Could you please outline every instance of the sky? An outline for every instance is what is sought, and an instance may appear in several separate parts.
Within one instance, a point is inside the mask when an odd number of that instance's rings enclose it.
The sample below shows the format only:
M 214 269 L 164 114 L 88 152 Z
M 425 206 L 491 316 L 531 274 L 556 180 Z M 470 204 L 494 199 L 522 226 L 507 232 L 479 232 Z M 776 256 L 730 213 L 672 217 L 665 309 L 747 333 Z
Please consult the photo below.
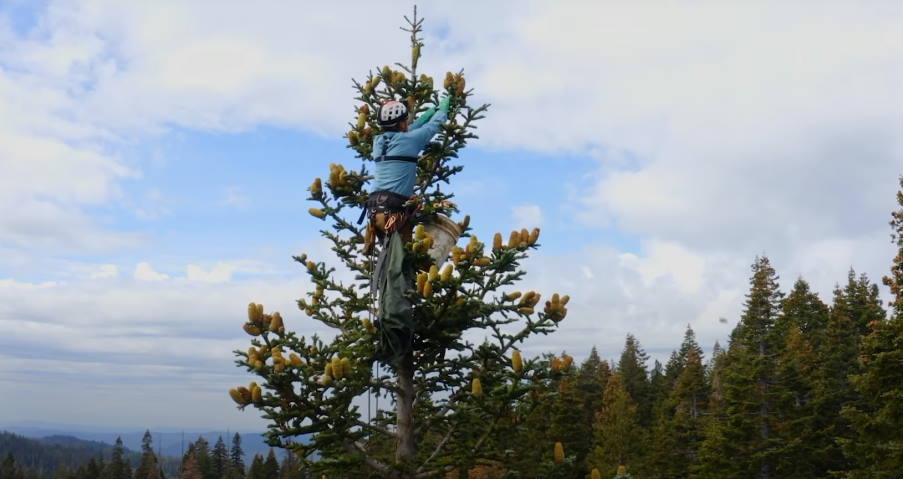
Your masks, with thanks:
M 0 426 L 40 421 L 126 428 L 262 428 L 254 411 L 238 412 L 225 391 L 254 379 L 233 364 L 232 350 L 246 347 L 248 338 L 240 328 L 251 300 L 283 313 L 287 327 L 306 335 L 328 333 L 293 304 L 309 289 L 305 273 L 290 257 L 303 252 L 328 261 L 329 250 L 317 231 L 323 224 L 307 214 L 306 187 L 332 163 L 359 168 L 342 135 L 355 116 L 351 80 L 383 65 L 410 58 L 406 34 L 398 29 L 412 4 L 403 2 L 151 2 L 0 0 L 0 391 Z M 666 359 L 690 324 L 707 351 L 726 338 L 740 316 L 754 258 L 769 256 L 785 291 L 801 276 L 827 301 L 851 268 L 879 282 L 894 257 L 888 224 L 903 160 L 903 7 L 897 2 L 618 2 L 501 2 L 434 2 L 420 7 L 426 30 L 420 70 L 435 77 L 463 69 L 478 101 L 492 104 L 474 140 L 458 159 L 465 169 L 449 187 L 480 238 L 522 227 L 542 227 L 541 248 L 527 262 L 523 288 L 570 294 L 569 314 L 557 333 L 527 343 L 526 354 L 566 351 L 580 359 L 595 345 L 606 359 L 617 359 L 627 334 L 633 333 L 653 358 Z

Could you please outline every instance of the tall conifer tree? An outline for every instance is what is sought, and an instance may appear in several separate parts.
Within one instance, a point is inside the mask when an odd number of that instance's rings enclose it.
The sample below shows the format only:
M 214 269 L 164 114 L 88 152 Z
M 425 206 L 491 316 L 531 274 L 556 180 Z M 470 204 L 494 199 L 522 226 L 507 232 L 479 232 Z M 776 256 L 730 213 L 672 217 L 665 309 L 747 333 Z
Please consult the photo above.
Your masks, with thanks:
M 221 479 L 227 474 L 229 463 L 229 455 L 222 436 L 219 436 L 217 442 L 216 442 L 211 454 L 211 469 L 213 478 L 217 479 Z
M 545 375 L 536 358 L 524 358 L 521 370 L 514 371 L 510 362 L 516 347 L 532 336 L 552 333 L 566 314 L 569 297 L 555 294 L 543 299 L 537 292 L 515 292 L 514 285 L 527 273 L 519 266 L 538 245 L 540 229 L 512 231 L 505 240 L 499 232 L 486 244 L 471 233 L 468 217 L 459 215 L 447 183 L 464 168 L 456 162 L 467 142 L 475 138 L 476 123 L 484 117 L 489 105 L 470 105 L 473 94 L 462 72 L 446 72 L 444 80 L 435 80 L 417 70 L 423 47 L 422 18 L 406 18 L 411 48 L 411 63 L 385 66 L 354 83 L 355 96 L 354 119 L 346 136 L 360 170 L 333 163 L 328 180 L 315 179 L 310 186 L 311 215 L 326 222 L 322 232 L 337 257 L 329 262 L 301 255 L 294 258 L 303 265 L 314 287 L 298 304 L 308 317 L 336 330 L 325 340 L 319 336 L 305 337 L 287 329 L 279 313 L 264 313 L 262 305 L 250 304 L 244 329 L 252 337 L 249 349 L 235 352 L 238 365 L 260 379 L 229 392 L 240 408 L 252 405 L 268 418 L 267 443 L 286 448 L 305 458 L 318 454 L 330 461 L 310 462 L 315 474 L 337 474 L 349 470 L 353 463 L 383 477 L 407 478 L 464 469 L 476 459 L 506 456 L 494 446 L 505 440 L 494 420 L 516 408 L 511 404 L 526 400 L 531 391 L 543 387 Z M 386 364 L 376 365 L 379 331 L 369 317 L 375 305 L 370 282 L 375 260 L 365 246 L 370 235 L 356 222 L 373 186 L 373 138 L 382 133 L 376 116 L 381 104 L 391 99 L 404 101 L 413 118 L 438 104 L 445 94 L 450 101 L 448 119 L 418 159 L 414 191 L 421 204 L 417 221 L 452 225 L 455 215 L 464 240 L 452 248 L 450 259 L 440 258 L 437 264 L 428 253 L 434 238 L 419 228 L 410 242 L 404 242 L 404 261 L 420 280 L 403 295 L 411 301 L 410 328 L 413 350 Z M 395 409 L 367 418 L 356 405 L 371 396 L 390 397 Z M 350 281 L 336 267 L 353 275 Z M 471 341 L 475 335 L 486 341 Z
M 248 479 L 267 479 L 265 472 L 265 466 L 263 457 L 259 454 L 256 454 L 252 461 L 251 465 L 248 470 L 247 475 Z
M 773 479 L 780 445 L 773 429 L 777 419 L 775 410 L 780 394 L 780 385 L 776 380 L 776 360 L 786 341 L 775 324 L 779 321 L 782 295 L 779 288 L 777 275 L 768 258 L 763 256 L 756 259 L 753 265 L 749 291 L 740 322 L 731 334 L 731 340 L 720 378 L 722 391 L 720 418 L 706 427 L 706 438 L 703 445 L 705 461 L 700 465 L 700 477 L 711 478 Z M 718 456 L 731 458 L 731 462 L 719 461 Z
M 857 467 L 850 471 L 848 477 L 855 479 L 886 477 L 897 477 L 903 469 L 903 177 L 901 177 L 897 200 L 900 209 L 893 212 L 890 224 L 893 230 L 892 238 L 898 250 L 891 267 L 891 274 L 884 277 L 884 284 L 890 287 L 892 295 L 892 314 L 889 320 L 873 319 L 868 326 L 870 331 L 862 343 L 861 359 L 863 371 L 852 379 L 855 388 L 862 398 L 860 402 L 847 408 L 843 414 L 851 420 L 853 429 L 858 435 L 844 442 L 845 450 Z
M 692 329 L 688 328 L 681 349 L 676 355 L 680 360 L 679 375 L 660 407 L 654 430 L 654 442 L 649 447 L 653 472 L 651 477 L 666 478 L 681 478 L 688 477 L 698 454 L 698 448 L 704 433 L 704 417 L 708 408 L 709 396 L 701 348 L 697 344 Z
M 125 457 L 125 451 L 121 437 L 117 437 L 112 453 L 110 462 L 107 466 L 109 477 L 111 479 L 132 479 L 132 471 L 131 466 Z
M 244 478 L 246 466 L 243 460 L 244 452 L 241 445 L 241 436 L 237 431 L 233 436 L 230 449 L 229 458 L 229 471 L 230 479 L 233 477 Z
M 625 388 L 638 408 L 638 420 L 642 426 L 647 426 L 651 423 L 652 415 L 652 392 L 647 363 L 649 358 L 638 341 L 632 334 L 627 334 L 624 347 L 617 366 L 618 373 Z
M 604 477 L 612 477 L 616 472 L 619 465 L 629 465 L 631 470 L 643 475 L 644 452 L 647 446 L 644 442 L 643 430 L 638 421 L 638 407 L 626 388 L 619 372 L 611 375 L 605 388 L 602 408 L 599 412 L 594 427 L 594 448 L 588 459 L 588 469 L 597 468 Z
M 179 479 L 204 479 L 201 469 L 197 460 L 196 452 L 193 447 L 189 447 L 189 450 L 183 458 Z
M 582 444 L 573 449 L 577 464 L 584 464 L 587 456 L 592 449 L 592 441 L 587 439 L 592 438 L 592 426 L 602 406 L 603 393 L 611 373 L 611 369 L 607 361 L 602 361 L 595 346 L 594 346 L 586 360 L 581 364 L 576 377 L 577 390 L 582 414 L 577 424 L 572 425 L 582 439 Z
M 153 451 L 152 440 L 152 435 L 147 429 L 142 439 L 142 454 L 140 463 L 134 474 L 135 479 L 162 479 L 162 473 L 157 456 Z
M 264 471 L 265 477 L 270 478 L 278 478 L 280 470 L 279 463 L 272 448 L 270 449 L 264 463 Z

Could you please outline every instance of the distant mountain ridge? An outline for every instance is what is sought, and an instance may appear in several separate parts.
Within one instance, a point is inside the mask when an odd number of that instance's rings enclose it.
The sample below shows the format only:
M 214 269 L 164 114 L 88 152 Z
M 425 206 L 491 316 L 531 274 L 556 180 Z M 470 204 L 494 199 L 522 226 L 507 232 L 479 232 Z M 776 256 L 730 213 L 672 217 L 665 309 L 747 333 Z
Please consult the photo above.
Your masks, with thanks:
M 180 458 L 189 444 L 194 442 L 200 437 L 204 437 L 212 448 L 221 435 L 228 448 L 231 444 L 232 436 L 237 432 L 242 436 L 242 448 L 245 454 L 245 462 L 249 464 L 255 454 L 266 455 L 271 447 L 264 443 L 264 436 L 259 432 L 236 431 L 178 432 L 157 432 L 150 430 L 153 437 L 153 448 L 159 455 Z M 46 438 L 67 438 L 90 443 L 102 444 L 111 449 L 117 437 L 121 437 L 126 448 L 135 451 L 139 451 L 145 430 L 136 431 L 118 432 L 107 430 L 101 431 L 97 430 L 91 431 L 58 428 L 51 426 L 6 426 L 0 425 L 0 431 L 4 430 L 28 438 L 46 442 Z M 109 450 L 104 457 L 109 458 Z M 62 442 L 67 439 L 57 439 Z
M 5 431 L 0 431 L 0 457 L 4 458 L 11 453 L 17 464 L 23 467 L 31 469 L 43 474 L 51 474 L 60 466 L 75 467 L 87 463 L 92 459 L 109 458 L 113 449 L 112 445 L 94 441 L 85 441 L 72 436 L 57 435 L 49 437 L 46 442 L 41 439 L 28 438 L 20 435 Z M 136 463 L 140 454 L 127 450 L 126 457 L 132 462 Z

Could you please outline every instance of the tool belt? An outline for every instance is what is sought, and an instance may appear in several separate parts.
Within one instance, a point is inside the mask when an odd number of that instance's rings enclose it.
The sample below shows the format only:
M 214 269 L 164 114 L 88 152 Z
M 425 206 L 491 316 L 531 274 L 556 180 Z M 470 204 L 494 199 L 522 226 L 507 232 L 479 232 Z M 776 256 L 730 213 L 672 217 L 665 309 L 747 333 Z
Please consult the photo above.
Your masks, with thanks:
M 371 217 L 376 213 L 392 213 L 405 211 L 405 204 L 410 198 L 404 196 L 390 191 L 379 191 L 371 193 L 365 204 L 366 209 Z
M 371 252 L 377 237 L 381 241 L 386 235 L 400 231 L 405 241 L 410 241 L 411 227 L 409 221 L 422 206 L 416 200 L 412 206 L 412 199 L 390 191 L 378 191 L 370 194 L 359 222 L 361 222 L 366 215 L 370 220 L 366 229 L 365 240 L 365 252 Z

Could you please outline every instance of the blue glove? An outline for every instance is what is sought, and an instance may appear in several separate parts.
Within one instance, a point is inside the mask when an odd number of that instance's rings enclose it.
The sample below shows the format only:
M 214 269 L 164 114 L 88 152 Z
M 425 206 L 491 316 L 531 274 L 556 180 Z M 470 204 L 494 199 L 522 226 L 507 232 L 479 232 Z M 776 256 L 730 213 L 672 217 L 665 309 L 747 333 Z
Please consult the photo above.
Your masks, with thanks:
M 436 107 L 431 107 L 423 113 L 417 119 L 415 122 L 416 125 L 420 125 L 424 124 L 430 120 L 435 113 L 437 109 Z
M 449 105 L 451 100 L 451 96 L 447 95 L 442 98 L 439 103 L 438 108 L 439 110 L 445 112 L 443 113 L 448 113 L 449 109 Z

